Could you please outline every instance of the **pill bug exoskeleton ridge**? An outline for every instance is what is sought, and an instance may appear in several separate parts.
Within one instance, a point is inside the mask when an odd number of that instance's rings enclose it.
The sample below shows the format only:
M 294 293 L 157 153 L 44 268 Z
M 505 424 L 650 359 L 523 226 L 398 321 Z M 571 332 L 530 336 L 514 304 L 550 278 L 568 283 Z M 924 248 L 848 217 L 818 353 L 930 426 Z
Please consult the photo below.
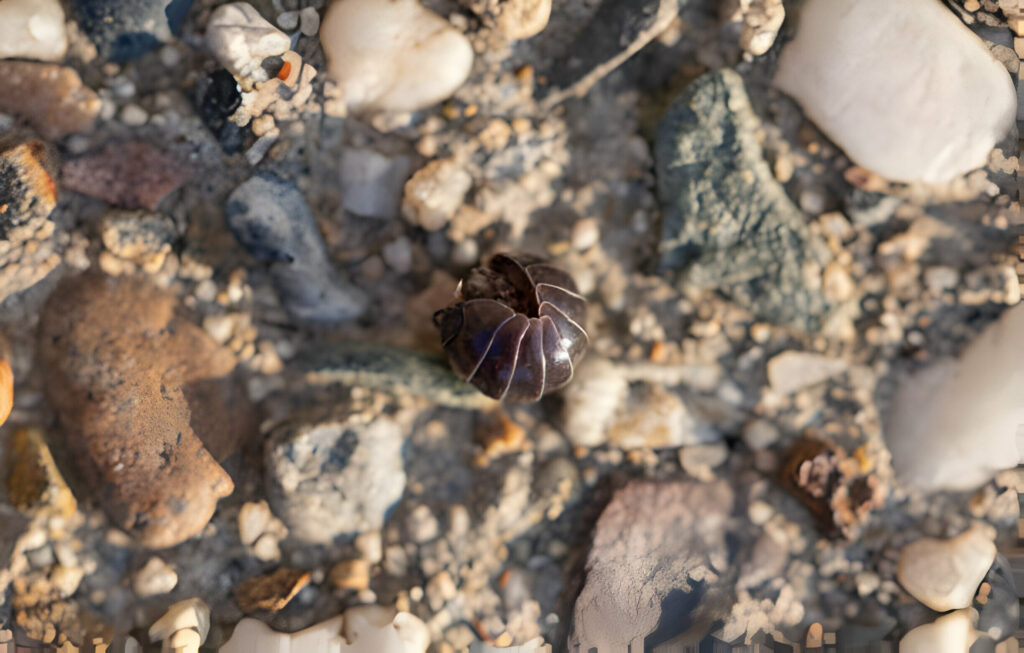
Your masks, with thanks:
M 567 273 L 532 256 L 499 254 L 491 259 L 487 266 L 474 268 L 459 286 L 459 302 L 434 314 L 434 321 L 441 331 L 442 343 L 456 372 L 490 397 L 510 401 L 536 401 L 544 394 L 562 387 L 568 383 L 588 344 L 585 323 L 586 306 L 572 279 Z

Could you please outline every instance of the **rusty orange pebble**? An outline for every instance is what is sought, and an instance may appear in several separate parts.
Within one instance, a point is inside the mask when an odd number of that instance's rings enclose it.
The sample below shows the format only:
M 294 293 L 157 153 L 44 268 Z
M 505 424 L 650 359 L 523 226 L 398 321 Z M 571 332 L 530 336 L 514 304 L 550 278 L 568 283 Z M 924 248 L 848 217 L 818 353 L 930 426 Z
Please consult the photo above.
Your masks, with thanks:
M 277 78 L 283 81 L 288 79 L 291 72 L 292 64 L 285 60 L 282 66 L 277 75 Z
M 11 412 L 13 405 L 13 373 L 9 362 L 5 359 L 0 360 L 0 426 L 6 421 Z

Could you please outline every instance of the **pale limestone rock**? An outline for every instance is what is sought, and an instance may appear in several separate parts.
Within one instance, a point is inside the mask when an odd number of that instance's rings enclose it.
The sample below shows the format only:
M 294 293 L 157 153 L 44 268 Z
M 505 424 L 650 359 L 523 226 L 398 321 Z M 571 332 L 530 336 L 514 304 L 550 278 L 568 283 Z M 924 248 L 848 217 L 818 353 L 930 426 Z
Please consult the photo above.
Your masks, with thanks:
M 574 446 L 596 447 L 606 443 L 608 429 L 629 391 L 629 385 L 624 375 L 608 360 L 593 355 L 586 357 L 576 372 L 574 382 L 563 391 L 563 423 L 566 436 Z
M 210 609 L 200 598 L 190 598 L 171 605 L 163 616 L 149 628 L 148 634 L 151 642 L 161 640 L 168 641 L 177 633 L 184 630 L 194 630 L 200 635 L 200 643 L 206 639 L 210 625 Z
M 941 183 L 986 164 L 990 151 L 1012 126 L 1016 107 L 1015 89 L 1004 66 L 992 56 L 985 44 L 938 0 L 808 0 L 803 7 L 796 38 L 783 49 L 774 83 L 796 99 L 810 118 L 858 164 L 894 181 Z
M 815 385 L 844 372 L 848 366 L 845 361 L 831 358 L 816 353 L 791 350 L 776 355 L 767 363 L 767 376 L 772 391 L 782 395 L 792 394 L 804 388 Z
M 291 48 L 290 38 L 267 21 L 252 5 L 242 2 L 223 4 L 213 12 L 207 26 L 206 43 L 211 53 L 226 69 L 236 76 L 249 78 L 256 82 L 267 81 L 270 75 L 260 66 L 265 58 L 282 55 Z
M 507 0 L 501 6 L 501 13 L 498 19 L 498 28 L 508 39 L 517 40 L 530 38 L 540 33 L 547 25 L 550 17 L 552 6 L 552 0 Z
M 443 228 L 448 224 L 462 204 L 466 193 L 472 188 L 473 178 L 452 158 L 433 160 L 415 173 L 405 184 L 402 206 L 402 213 L 407 221 L 428 231 L 435 231 Z
M 976 637 L 972 621 L 972 609 L 963 609 L 940 617 L 933 622 L 916 627 L 909 632 L 900 640 L 899 653 L 967 653 Z
M 255 651 L 272 651 L 276 653 L 306 653 L 314 650 L 320 653 L 425 653 L 430 640 L 426 626 L 421 620 L 410 614 L 379 606 L 368 605 L 349 608 L 344 614 L 295 633 L 278 633 L 260 621 L 250 618 L 242 619 L 233 632 L 231 638 L 219 649 L 219 653 L 251 653 Z
M 174 569 L 160 558 L 154 555 L 134 576 L 132 582 L 135 593 L 141 597 L 154 596 L 171 592 L 177 584 L 178 576 Z
M 45 61 L 59 61 L 63 59 L 67 49 L 67 37 L 64 12 L 58 0 L 0 0 L 0 59 L 11 58 L 21 58 Z
M 900 554 L 897 576 L 900 583 L 912 596 L 934 610 L 941 612 L 969 607 L 978 588 L 995 559 L 997 551 L 991 536 L 983 527 L 977 525 L 951 539 L 921 538 L 904 546 Z
M 958 360 L 943 359 L 901 380 L 894 395 L 885 428 L 885 437 L 897 476 L 903 483 L 925 490 L 968 490 L 983 484 L 1001 470 L 1013 468 L 1024 459 L 1024 352 L 1020 335 L 1024 332 L 1024 305 L 1018 305 L 1005 311 L 997 321 L 985 329 L 963 352 Z
M 336 0 L 329 8 L 320 27 L 320 37 L 327 60 L 329 74 L 337 83 L 350 111 L 357 112 L 378 110 L 394 112 L 415 111 L 432 105 L 450 96 L 468 77 L 473 61 L 473 51 L 468 39 L 442 18 L 425 8 L 416 0 Z

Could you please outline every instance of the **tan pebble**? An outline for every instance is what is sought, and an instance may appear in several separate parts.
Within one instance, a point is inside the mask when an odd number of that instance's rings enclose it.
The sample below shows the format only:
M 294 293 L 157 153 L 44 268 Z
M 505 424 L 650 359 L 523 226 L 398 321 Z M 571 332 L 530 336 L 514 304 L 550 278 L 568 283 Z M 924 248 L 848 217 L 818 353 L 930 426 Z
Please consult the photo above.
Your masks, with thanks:
M 280 560 L 281 554 L 278 538 L 272 534 L 266 533 L 259 537 L 253 545 L 252 550 L 253 556 L 264 562 L 274 562 Z
M 4 423 L 9 416 L 13 407 L 13 400 L 14 384 L 13 373 L 10 364 L 5 358 L 0 361 L 0 426 Z
M 500 5 L 502 10 L 498 20 L 498 28 L 508 39 L 517 40 L 530 38 L 540 33 L 548 24 L 552 8 L 552 0 L 508 0 Z
M 238 520 L 238 529 L 241 542 L 246 545 L 251 545 L 263 534 L 272 516 L 270 509 L 266 501 L 246 502 L 239 511 Z
M 190 629 L 184 629 L 175 633 L 170 637 L 169 644 L 174 653 L 198 653 L 199 647 L 202 643 L 200 634 L 196 630 Z
M 360 591 L 365 589 L 369 586 L 370 574 L 370 566 L 368 561 L 361 559 L 339 561 L 330 571 L 329 580 L 332 585 L 340 589 Z
M 813 623 L 808 630 L 805 643 L 807 648 L 819 648 L 823 646 L 823 628 L 821 623 Z

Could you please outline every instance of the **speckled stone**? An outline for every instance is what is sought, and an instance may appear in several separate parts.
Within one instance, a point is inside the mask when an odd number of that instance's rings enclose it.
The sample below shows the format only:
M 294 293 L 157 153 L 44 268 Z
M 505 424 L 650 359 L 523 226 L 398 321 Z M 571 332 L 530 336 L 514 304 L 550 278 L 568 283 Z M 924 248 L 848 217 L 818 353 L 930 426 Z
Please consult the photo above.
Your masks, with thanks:
M 136 58 L 170 41 L 180 28 L 193 0 L 74 0 L 72 7 L 80 26 L 96 46 L 100 56 L 111 61 L 124 61 Z
M 92 128 L 101 108 L 101 102 L 96 93 L 84 85 L 77 72 L 72 68 L 48 63 L 2 60 L 0 64 L 0 77 L 4 84 L 4 91 L 0 95 L 0 112 L 12 113 L 25 121 L 47 140 L 58 140 L 70 134 L 87 131 Z
M 732 70 L 724 69 L 703 75 L 687 87 L 673 103 L 658 130 L 655 152 L 658 192 L 664 211 L 660 264 L 663 273 L 674 279 L 678 288 L 703 288 L 717 290 L 761 319 L 809 331 L 819 329 L 830 308 L 820 289 L 807 282 L 814 268 L 819 278 L 828 255 L 823 241 L 809 233 L 806 219 L 773 176 L 755 136 L 760 124 L 750 105 L 741 77 Z
M 183 317 L 174 298 L 143 279 L 88 274 L 63 280 L 44 306 L 40 319 L 39 350 L 47 395 L 58 415 L 62 447 L 53 449 L 77 494 L 96 499 L 114 524 L 135 534 L 143 545 L 155 548 L 172 546 L 200 532 L 212 516 L 218 500 L 232 492 L 233 482 L 221 464 L 233 464 L 245 439 L 254 431 L 247 397 L 232 376 L 235 358 L 212 341 L 206 332 Z

